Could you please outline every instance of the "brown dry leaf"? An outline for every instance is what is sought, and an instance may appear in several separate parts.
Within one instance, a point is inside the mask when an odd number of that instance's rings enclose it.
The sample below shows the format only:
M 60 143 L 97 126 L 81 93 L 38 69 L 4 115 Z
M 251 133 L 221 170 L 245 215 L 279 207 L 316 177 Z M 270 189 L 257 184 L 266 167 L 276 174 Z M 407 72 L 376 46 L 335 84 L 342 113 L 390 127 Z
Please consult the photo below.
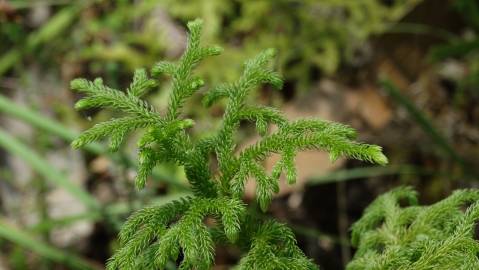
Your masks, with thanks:
M 332 171 L 344 164 L 344 159 L 340 159 L 334 162 L 331 162 L 327 153 L 316 151 L 299 152 L 295 159 L 295 162 L 297 170 L 297 182 L 293 185 L 287 185 L 284 175 L 281 176 L 280 183 L 280 192 L 275 196 L 280 196 L 292 193 L 292 192 L 300 190 L 304 187 L 308 179 L 319 174 L 324 174 Z M 255 197 L 256 183 L 250 179 L 247 182 L 245 188 L 245 197 L 250 199 Z M 264 163 L 267 172 L 271 172 L 273 166 L 279 159 L 279 155 L 275 154 L 268 157 Z
M 378 90 L 372 86 L 365 86 L 360 89 L 353 91 L 347 91 L 345 94 L 345 100 L 348 108 L 356 114 L 360 115 L 367 123 L 370 126 L 374 129 L 378 130 L 386 126 L 390 121 L 392 117 L 392 112 L 385 99 L 380 95 Z
M 107 157 L 103 156 L 100 156 L 96 158 L 91 162 L 90 169 L 93 173 L 102 174 L 108 172 L 108 170 L 111 164 L 111 162 Z
M 7 258 L 3 257 L 5 256 L 0 255 L 0 270 L 5 270 L 9 269 L 7 268 L 8 264 Z
M 381 60 L 378 66 L 378 73 L 385 76 L 390 80 L 400 89 L 406 89 L 410 86 L 410 81 L 407 77 L 390 59 L 386 58 Z

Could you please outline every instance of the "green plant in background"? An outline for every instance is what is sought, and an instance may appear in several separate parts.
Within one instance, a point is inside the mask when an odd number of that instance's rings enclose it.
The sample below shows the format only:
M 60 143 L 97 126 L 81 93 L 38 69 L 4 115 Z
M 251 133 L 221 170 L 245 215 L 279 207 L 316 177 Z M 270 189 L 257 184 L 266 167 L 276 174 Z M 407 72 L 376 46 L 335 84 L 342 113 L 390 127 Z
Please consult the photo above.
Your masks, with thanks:
M 358 62 L 358 54 L 369 36 L 387 31 L 390 25 L 399 20 L 421 0 L 396 0 L 390 5 L 381 0 L 350 1 L 346 0 L 303 0 L 262 0 L 258 1 L 240 0 L 194 0 L 130 1 L 122 0 L 114 3 L 106 1 L 83 1 L 66 5 L 58 4 L 61 8 L 50 20 L 40 25 L 38 31 L 32 32 L 28 23 L 12 22 L 1 18 L 0 37 L 6 43 L 0 45 L 0 50 L 7 51 L 0 59 L 0 75 L 29 56 L 34 56 L 35 62 L 51 63 L 52 59 L 59 59 L 59 63 L 69 62 L 73 66 L 78 65 L 94 74 L 106 73 L 110 79 L 118 80 L 121 75 L 142 66 L 149 66 L 156 57 L 164 56 L 169 47 L 169 42 L 160 36 L 168 36 L 164 21 L 158 20 L 160 10 L 168 15 L 173 19 L 187 21 L 199 15 L 205 19 L 206 28 L 205 39 L 217 43 L 229 50 L 229 55 L 221 59 L 212 59 L 197 71 L 210 80 L 219 76 L 214 73 L 214 66 L 221 63 L 226 69 L 220 79 L 232 79 L 238 75 L 236 67 L 229 68 L 231 63 L 240 63 L 254 55 L 257 47 L 277 47 L 279 66 L 283 75 L 289 81 L 295 81 L 304 91 L 313 80 L 309 75 L 315 70 L 320 70 L 330 75 L 344 62 L 351 63 Z M 29 3 L 11 3 L 12 7 L 18 9 L 23 18 L 28 16 L 22 11 L 35 5 Z M 71 31 L 69 41 L 60 38 L 65 31 Z M 55 47 L 55 50 L 43 50 L 48 40 L 48 48 Z M 16 44 L 27 44 L 18 48 L 10 49 Z
M 56 62 L 61 69 L 60 63 L 66 63 L 70 66 L 79 67 L 95 74 L 101 73 L 115 79 L 115 84 L 120 74 L 126 73 L 140 66 L 153 64 L 150 59 L 164 55 L 165 48 L 163 43 L 157 38 L 152 40 L 152 30 L 151 23 L 147 23 L 154 15 L 144 19 L 146 27 L 135 27 L 144 13 L 138 12 L 130 1 L 114 1 L 116 2 L 86 0 L 78 2 L 66 3 L 56 1 L 37 3 L 26 1 L 8 3 L 18 18 L 14 21 L 10 21 L 0 14 L 0 38 L 3 42 L 0 46 L 0 75 L 4 74 L 12 68 L 22 68 L 25 60 L 46 66 L 50 66 L 52 62 Z M 58 5 L 60 9 L 51 16 L 43 18 L 44 22 L 37 22 L 38 29 L 31 29 L 32 25 L 27 18 L 38 9 L 48 12 Z M 69 30 L 69 40 L 61 38 Z M 46 43 L 55 50 L 45 50 Z M 105 67 L 104 64 L 106 60 L 108 63 Z
M 479 190 L 457 190 L 449 197 L 430 206 L 419 206 L 417 202 L 417 193 L 408 187 L 399 187 L 379 197 L 365 210 L 363 217 L 352 226 L 352 244 L 358 248 L 354 258 L 348 265 L 348 270 L 364 269 L 479 269 L 479 259 L 477 255 L 479 251 L 479 243 L 474 237 L 476 224 L 479 219 Z M 401 202 L 408 202 L 408 206 L 402 207 Z
M 443 72 L 451 74 L 443 74 L 457 84 L 456 90 L 453 97 L 455 102 L 455 105 L 462 109 L 467 105 L 474 106 L 475 102 L 479 97 L 477 89 L 477 85 L 479 85 L 479 39 L 478 35 L 479 31 L 479 2 L 472 0 L 458 0 L 453 2 L 452 7 L 463 19 L 466 24 L 461 35 L 450 38 L 447 43 L 437 45 L 431 48 L 429 55 L 432 61 L 437 63 L 442 61 L 454 59 L 461 65 L 464 70 L 463 74 L 455 74 L 452 72 Z
M 172 162 L 182 166 L 193 191 L 193 195 L 160 207 L 156 206 L 147 207 L 133 214 L 124 225 L 119 236 L 121 247 L 108 262 L 108 269 L 141 269 L 164 268 L 169 260 L 176 260 L 182 252 L 181 269 L 209 269 L 214 263 L 214 243 L 235 244 L 247 253 L 239 262 L 238 269 L 316 269 L 315 265 L 298 249 L 293 232 L 284 225 L 273 220 L 264 220 L 248 210 L 242 200 L 246 181 L 250 178 L 256 179 L 256 196 L 261 210 L 266 211 L 273 196 L 278 191 L 280 175 L 284 172 L 288 183 L 294 184 L 296 176 L 294 157 L 299 150 L 318 149 L 329 151 L 332 161 L 343 156 L 385 165 L 388 159 L 383 155 L 379 146 L 363 144 L 354 141 L 356 134 L 354 130 L 344 125 L 320 120 L 306 119 L 289 122 L 280 112 L 273 108 L 246 104 L 246 98 L 253 89 L 266 82 L 281 89 L 282 81 L 279 75 L 267 67 L 275 52 L 270 49 L 247 61 L 240 79 L 234 82 L 222 84 L 208 91 L 203 102 L 208 106 L 222 99 L 227 99 L 221 126 L 214 135 L 193 137 L 189 128 L 194 125 L 193 120 L 185 118 L 181 111 L 185 103 L 204 83 L 202 79 L 193 74 L 193 70 L 202 59 L 221 53 L 220 47 L 200 47 L 201 21 L 197 20 L 188 23 L 189 37 L 186 51 L 178 62 L 161 61 L 152 68 L 153 79 L 143 70 L 136 71 L 130 87 L 124 92 L 105 86 L 101 79 L 90 81 L 83 79 L 76 79 L 71 82 L 71 89 L 87 94 L 75 106 L 79 109 L 98 107 L 108 107 L 124 112 L 127 116 L 100 123 L 85 132 L 73 142 L 73 147 L 80 147 L 109 135 L 111 149 L 116 150 L 127 133 L 140 128 L 147 129 L 138 141 L 139 153 L 139 168 L 135 183 L 138 188 L 143 188 L 152 169 L 159 163 Z M 167 109 L 161 113 L 139 97 L 159 83 L 159 74 L 169 75 L 172 79 L 171 90 Z M 239 151 L 236 146 L 235 136 L 241 120 L 253 121 L 262 137 L 258 142 Z M 281 159 L 270 172 L 266 172 L 261 162 L 272 153 L 281 154 Z M 269 124 L 277 125 L 277 131 L 268 132 Z M 218 162 L 213 164 L 212 159 Z
M 364 55 L 361 51 L 368 37 L 386 31 L 392 24 L 400 19 L 421 0 L 412 0 L 392 1 L 393 3 L 387 4 L 379 0 L 352 1 L 346 0 L 305 0 L 301 1 L 293 0 L 262 0 L 258 1 L 240 0 L 231 1 L 213 0 L 165 0 L 160 3 L 173 18 L 192 19 L 199 15 L 204 18 L 208 29 L 206 39 L 218 43 L 232 51 L 227 58 L 212 60 L 212 65 L 219 63 L 234 63 L 253 55 L 257 47 L 275 47 L 278 51 L 278 62 L 281 72 L 286 80 L 295 82 L 301 90 L 306 90 L 313 80 L 310 76 L 314 70 L 319 70 L 329 75 L 333 74 L 343 62 L 357 64 L 363 62 Z M 205 66 L 205 72 L 214 73 L 213 68 Z M 235 69 L 230 69 L 224 76 L 231 74 L 235 75 Z

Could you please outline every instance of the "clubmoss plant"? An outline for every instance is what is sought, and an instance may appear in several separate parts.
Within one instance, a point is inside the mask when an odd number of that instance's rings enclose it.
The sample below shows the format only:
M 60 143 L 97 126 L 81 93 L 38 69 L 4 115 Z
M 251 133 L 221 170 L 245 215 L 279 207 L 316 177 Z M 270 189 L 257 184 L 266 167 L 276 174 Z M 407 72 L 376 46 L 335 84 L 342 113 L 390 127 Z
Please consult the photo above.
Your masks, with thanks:
M 352 244 L 358 248 L 354 258 L 347 266 L 347 270 L 400 269 L 429 270 L 464 269 L 479 269 L 479 241 L 474 239 L 476 224 L 479 219 L 479 190 L 457 190 L 450 197 L 430 206 L 418 206 L 417 201 L 417 193 L 408 187 L 400 187 L 378 197 L 365 211 L 363 217 L 352 226 Z M 399 206 L 401 202 L 407 202 L 409 206 L 403 207 Z
M 379 146 L 365 144 L 354 141 L 356 134 L 352 128 L 340 124 L 314 119 L 288 121 L 281 112 L 273 108 L 247 104 L 246 98 L 253 89 L 263 84 L 268 84 L 281 89 L 282 83 L 280 75 L 268 68 L 275 52 L 270 48 L 245 63 L 243 74 L 237 81 L 220 85 L 208 91 L 203 101 L 207 107 L 221 99 L 227 99 L 221 126 L 214 135 L 195 139 L 191 136 L 189 129 L 194 123 L 192 119 L 183 118 L 182 111 L 185 101 L 204 85 L 203 80 L 193 74 L 193 70 L 204 58 L 220 54 L 220 47 L 204 47 L 200 45 L 201 21 L 197 20 L 188 23 L 189 37 L 186 51 L 177 62 L 161 61 L 152 68 L 153 79 L 142 69 L 135 72 L 133 81 L 126 91 L 119 91 L 104 85 L 101 79 L 94 80 L 76 79 L 71 82 L 71 88 L 87 95 L 76 104 L 77 110 L 98 107 L 111 108 L 123 112 L 125 116 L 98 124 L 83 133 L 72 144 L 76 148 L 108 136 L 111 150 L 117 150 L 127 133 L 142 128 L 147 130 L 138 141 L 139 153 L 139 166 L 136 182 L 137 189 L 143 188 L 152 169 L 161 162 L 174 162 L 183 167 L 194 194 L 163 206 L 153 206 L 142 209 L 132 215 L 124 225 L 119 236 L 120 248 L 108 262 L 108 269 L 163 269 L 169 260 L 178 261 L 180 269 L 210 269 L 214 263 L 214 243 L 228 243 L 236 245 L 245 251 L 245 256 L 239 261 L 238 269 L 318 269 L 298 248 L 293 232 L 284 225 L 272 220 L 264 220 L 248 211 L 242 198 L 246 181 L 253 177 L 256 182 L 256 196 L 261 210 L 265 211 L 279 187 L 278 181 L 283 172 L 289 184 L 294 184 L 296 177 L 294 158 L 298 151 L 316 149 L 328 151 L 332 160 L 343 156 L 385 165 L 387 161 Z M 160 74 L 172 77 L 172 86 L 168 106 L 162 114 L 140 97 L 158 84 Z M 235 138 L 240 121 L 253 121 L 263 138 L 239 152 Z M 282 156 L 270 173 L 261 164 L 273 152 Z M 217 160 L 217 169 L 212 170 L 210 164 L 212 157 Z M 213 224 L 203 222 L 207 216 L 217 221 Z M 276 131 L 269 131 L 268 125 L 277 125 Z

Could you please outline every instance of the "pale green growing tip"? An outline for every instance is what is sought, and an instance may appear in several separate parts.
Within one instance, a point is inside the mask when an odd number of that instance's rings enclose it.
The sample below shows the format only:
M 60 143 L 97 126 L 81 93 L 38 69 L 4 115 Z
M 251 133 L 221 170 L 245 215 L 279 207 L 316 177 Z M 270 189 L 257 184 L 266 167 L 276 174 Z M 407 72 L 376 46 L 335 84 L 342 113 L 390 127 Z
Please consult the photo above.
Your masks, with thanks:
M 195 19 L 195 20 L 188 22 L 187 25 L 188 29 L 191 31 L 196 28 L 199 27 L 201 27 L 203 23 L 203 20 L 201 19 Z
M 149 79 L 147 83 L 148 83 L 148 87 L 151 88 L 156 87 L 160 84 L 154 80 Z
M 224 50 L 221 46 L 215 45 L 211 47 L 210 46 L 211 54 L 213 55 L 217 55 L 221 54 Z
M 216 46 L 210 46 L 205 49 L 204 50 L 204 56 L 215 56 L 219 55 L 223 52 L 223 48 L 219 46 L 215 45 Z
M 81 110 L 88 106 L 89 105 L 89 101 L 82 99 L 80 100 L 79 101 L 75 103 L 74 108 L 77 110 Z
M 70 89 L 74 90 L 78 90 L 82 88 L 83 88 L 85 81 L 84 79 L 78 78 L 73 80 L 70 83 Z
M 193 89 L 195 90 L 197 89 L 203 86 L 204 86 L 205 83 L 204 82 L 202 79 L 198 79 L 194 81 L 193 81 L 190 86 L 192 90 Z
M 272 48 L 269 48 L 265 50 L 265 54 L 270 57 L 274 57 L 276 54 L 276 49 Z
M 378 152 L 377 154 L 373 156 L 373 161 L 378 164 L 380 165 L 384 165 L 388 164 L 388 159 L 382 152 Z
M 99 77 L 94 79 L 94 84 L 97 85 L 102 85 L 103 83 L 103 79 Z
M 195 121 L 191 119 L 185 119 L 183 120 L 182 120 L 180 125 L 182 129 L 192 127 L 194 125 Z
M 83 145 L 82 141 L 78 139 L 75 139 L 75 140 L 71 142 L 71 146 L 75 149 L 78 149 L 82 147 Z

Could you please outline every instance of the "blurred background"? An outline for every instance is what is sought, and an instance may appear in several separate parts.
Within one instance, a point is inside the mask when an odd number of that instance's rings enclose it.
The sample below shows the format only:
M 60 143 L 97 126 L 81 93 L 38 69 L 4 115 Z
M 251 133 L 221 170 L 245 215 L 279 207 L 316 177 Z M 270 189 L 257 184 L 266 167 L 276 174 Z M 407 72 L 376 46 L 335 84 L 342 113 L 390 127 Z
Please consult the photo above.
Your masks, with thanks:
M 186 40 L 184 23 L 197 17 L 205 20 L 203 42 L 223 46 L 224 53 L 201 64 L 197 72 L 206 80 L 206 87 L 238 78 L 244 60 L 267 48 L 276 48 L 278 52 L 276 67 L 285 78 L 285 88 L 277 92 L 267 87 L 258 90 L 256 98 L 259 102 L 280 107 L 291 120 L 300 117 L 316 117 L 342 122 L 358 129 L 361 141 L 382 146 L 390 161 L 389 166 L 379 167 L 361 162 L 342 160 L 331 163 L 325 153 L 309 152 L 300 154 L 296 160 L 300 180 L 296 186 L 283 186 L 269 210 L 270 215 L 289 225 L 297 235 L 300 247 L 324 269 L 342 269 L 355 253 L 349 242 L 349 227 L 376 196 L 398 185 L 413 185 L 420 193 L 421 202 L 427 204 L 440 200 L 457 188 L 478 187 L 479 163 L 479 106 L 479 2 L 474 0 L 125 0 L 110 1 L 92 0 L 77 1 L 55 0 L 0 0 L 0 269 L 103 269 L 105 261 L 117 247 L 116 236 L 121 225 L 131 212 L 146 205 L 166 203 L 190 192 L 181 169 L 171 165 L 158 166 L 146 189 L 138 193 L 133 187 L 137 154 L 134 135 L 117 153 L 109 153 L 103 144 L 92 144 L 84 150 L 72 150 L 69 144 L 79 132 L 114 115 L 108 111 L 74 111 L 73 104 L 80 97 L 68 89 L 69 81 L 76 77 L 103 77 L 106 84 L 124 90 L 131 80 L 133 69 L 141 67 L 149 68 L 160 59 L 176 59 L 183 52 Z M 207 131 L 216 124 L 223 111 L 221 106 L 206 110 L 197 102 L 187 105 L 188 116 L 197 120 L 197 128 Z M 217 249 L 216 269 L 229 269 L 241 255 L 230 246 Z M 166 82 L 146 97 L 149 101 L 160 108 L 165 106 L 169 87 Z M 246 144 L 257 138 L 252 127 L 245 123 L 240 134 Z M 99 212 L 88 208 L 92 201 L 100 202 L 104 209 Z M 251 200 L 254 190 L 247 190 L 246 201 Z M 271 166 L 275 160 L 267 160 L 265 166 Z

